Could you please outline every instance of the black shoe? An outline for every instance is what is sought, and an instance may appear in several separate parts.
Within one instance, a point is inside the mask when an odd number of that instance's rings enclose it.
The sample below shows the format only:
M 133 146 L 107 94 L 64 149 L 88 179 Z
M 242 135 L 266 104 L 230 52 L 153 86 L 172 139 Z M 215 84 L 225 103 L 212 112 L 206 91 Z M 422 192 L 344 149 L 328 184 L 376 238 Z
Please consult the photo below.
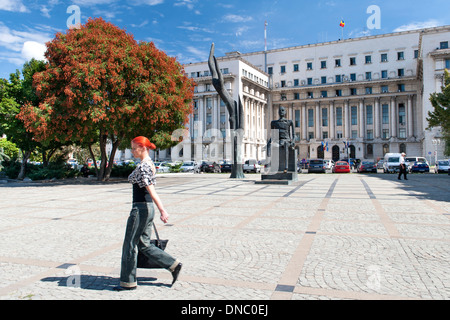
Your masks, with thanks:
M 406 178 L 404 178 L 404 180 L 409 180 Z
M 401 180 L 401 178 L 398 178 L 398 180 Z
M 117 286 L 112 289 L 115 291 L 119 291 L 117 292 L 124 291 L 129 291 L 136 290 L 137 286 L 131 287 L 127 287 Z
M 179 263 L 175 268 L 173 272 L 172 273 L 173 278 L 172 285 L 177 281 L 177 279 L 182 267 L 182 263 Z

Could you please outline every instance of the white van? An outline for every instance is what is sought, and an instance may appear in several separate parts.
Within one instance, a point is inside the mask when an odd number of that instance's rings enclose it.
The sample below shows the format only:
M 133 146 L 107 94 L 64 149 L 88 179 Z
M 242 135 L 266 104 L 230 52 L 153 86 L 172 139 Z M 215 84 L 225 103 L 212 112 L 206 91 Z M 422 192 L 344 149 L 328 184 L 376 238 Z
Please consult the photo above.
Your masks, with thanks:
M 383 168 L 383 173 L 399 172 L 400 168 L 400 161 L 401 153 L 386 153 L 384 159 Z

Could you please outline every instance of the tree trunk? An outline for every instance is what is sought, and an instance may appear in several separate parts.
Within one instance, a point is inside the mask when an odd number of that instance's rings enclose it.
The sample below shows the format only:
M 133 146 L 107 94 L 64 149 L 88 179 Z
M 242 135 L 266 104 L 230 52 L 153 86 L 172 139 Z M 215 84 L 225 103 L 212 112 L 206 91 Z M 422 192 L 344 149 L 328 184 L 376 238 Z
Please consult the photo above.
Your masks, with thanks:
M 109 157 L 108 165 L 107 165 L 105 173 L 104 181 L 108 181 L 110 178 L 110 177 L 114 163 L 115 154 L 119 146 L 121 140 L 117 139 L 114 141 L 113 141 L 111 153 Z
M 21 168 L 19 174 L 17 178 L 18 180 L 22 180 L 25 178 L 26 172 L 27 162 L 31 155 L 31 151 L 22 151 L 22 159 Z
M 90 146 L 88 148 L 92 159 L 93 159 L 94 166 L 96 173 L 97 178 L 99 175 L 99 171 L 97 166 L 95 157 L 94 153 L 92 149 L 92 145 L 88 145 Z

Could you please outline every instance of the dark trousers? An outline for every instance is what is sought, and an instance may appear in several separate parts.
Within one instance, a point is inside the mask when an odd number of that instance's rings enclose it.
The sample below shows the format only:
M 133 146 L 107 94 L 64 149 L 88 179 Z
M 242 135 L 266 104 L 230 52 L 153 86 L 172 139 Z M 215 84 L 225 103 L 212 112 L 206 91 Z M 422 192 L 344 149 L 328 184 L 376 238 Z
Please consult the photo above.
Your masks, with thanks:
M 150 243 L 151 230 L 153 226 L 154 212 L 153 202 L 143 203 L 133 203 L 132 209 L 128 218 L 122 252 L 120 283 L 121 287 L 133 287 L 137 285 L 136 268 L 137 270 L 137 258 L 138 250 L 148 257 L 152 259 L 163 268 L 170 269 L 173 267 L 176 261 L 172 256 Z
M 400 165 L 400 169 L 398 177 L 398 179 L 400 179 L 401 181 L 401 177 L 402 173 L 404 175 L 404 179 L 407 180 L 407 174 L 406 165 Z

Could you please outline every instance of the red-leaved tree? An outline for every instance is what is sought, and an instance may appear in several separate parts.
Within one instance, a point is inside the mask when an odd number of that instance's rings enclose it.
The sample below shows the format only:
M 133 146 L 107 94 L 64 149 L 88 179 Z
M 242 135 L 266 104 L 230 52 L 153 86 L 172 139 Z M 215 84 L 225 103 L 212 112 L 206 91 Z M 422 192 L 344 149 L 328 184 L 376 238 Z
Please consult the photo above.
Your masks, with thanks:
M 171 134 L 174 130 L 183 128 L 192 109 L 194 82 L 185 76 L 182 66 L 172 57 L 157 49 L 152 42 L 136 42 L 132 35 L 100 18 L 92 19 L 77 29 L 70 29 L 65 33 L 58 33 L 53 40 L 47 43 L 46 57 L 48 61 L 45 71 L 38 73 L 34 76 L 34 85 L 43 102 L 37 107 L 30 104 L 23 108 L 18 117 L 24 121 L 28 130 L 34 133 L 37 138 L 42 140 L 52 139 L 63 142 L 70 142 L 83 146 L 89 147 L 96 142 L 100 142 L 101 156 L 101 165 L 98 171 L 98 180 L 109 179 L 115 153 L 121 142 L 130 140 L 136 136 L 143 135 L 154 141 L 157 147 L 165 147 L 170 144 Z M 112 144 L 112 152 L 107 155 L 106 146 L 109 140 Z

